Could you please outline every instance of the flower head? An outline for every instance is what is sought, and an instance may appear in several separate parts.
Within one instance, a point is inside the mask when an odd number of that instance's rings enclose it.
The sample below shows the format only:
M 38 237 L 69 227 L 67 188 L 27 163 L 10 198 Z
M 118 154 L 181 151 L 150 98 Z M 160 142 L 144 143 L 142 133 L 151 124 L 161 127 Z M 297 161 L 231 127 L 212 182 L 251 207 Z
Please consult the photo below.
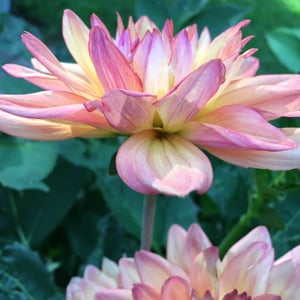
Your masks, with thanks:
M 136 253 L 134 258 L 121 258 L 118 267 L 111 262 L 112 267 L 109 273 L 105 260 L 102 271 L 90 266 L 86 268 L 83 278 L 73 278 L 67 289 L 67 300 L 102 300 L 106 299 L 131 300 L 236 300 L 291 300 L 298 299 L 300 292 L 300 246 L 296 247 L 278 260 L 274 261 L 274 253 L 268 231 L 265 227 L 257 227 L 231 247 L 221 261 L 218 255 L 218 249 L 212 245 L 210 241 L 200 227 L 194 223 L 187 231 L 177 225 L 173 225 L 169 230 L 166 259 L 149 251 L 140 251 Z
M 136 191 L 149 194 L 156 193 L 183 196 L 194 190 L 203 193 L 211 186 L 213 176 L 211 165 L 201 148 L 224 160 L 240 166 L 284 170 L 300 167 L 300 129 L 278 129 L 268 122 L 281 116 L 296 117 L 300 116 L 300 75 L 273 75 L 255 76 L 258 66 L 258 60 L 252 56 L 256 49 L 250 49 L 242 53 L 242 49 L 252 37 L 242 38 L 241 28 L 247 25 L 249 21 L 241 21 L 212 40 L 206 27 L 199 35 L 195 24 L 174 34 L 172 21 L 167 20 L 161 31 L 148 17 L 141 17 L 135 24 L 131 17 L 126 28 L 119 16 L 116 37 L 112 37 L 98 16 L 91 16 L 91 30 L 71 10 L 66 10 L 63 19 L 63 35 L 66 44 L 76 63 L 61 63 L 38 38 L 27 32 L 22 37 L 24 44 L 34 57 L 32 61 L 33 69 L 13 64 L 4 65 L 4 69 L 13 76 L 22 78 L 46 90 L 37 93 L 24 95 L 0 95 L 0 130 L 9 134 L 25 138 L 43 140 L 57 140 L 75 137 L 103 137 L 121 134 L 129 137 L 119 149 L 116 159 L 117 171 L 124 182 Z

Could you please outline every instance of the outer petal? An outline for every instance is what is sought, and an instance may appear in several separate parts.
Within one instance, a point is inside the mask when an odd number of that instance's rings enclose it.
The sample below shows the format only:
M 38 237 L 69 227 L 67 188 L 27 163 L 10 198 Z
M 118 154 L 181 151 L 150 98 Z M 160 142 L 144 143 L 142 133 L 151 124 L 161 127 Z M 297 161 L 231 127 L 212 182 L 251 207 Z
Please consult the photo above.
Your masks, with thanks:
M 115 45 L 111 39 L 107 36 L 104 30 L 97 26 L 91 29 L 89 47 L 89 51 L 96 69 L 97 74 L 100 81 L 105 91 L 118 88 L 122 89 L 126 89 L 134 91 L 141 91 L 142 89 L 141 82 L 138 76 L 133 70 L 124 56 L 121 52 Z
M 222 94 L 219 98 L 214 101 L 213 109 L 224 105 L 239 104 L 250 106 L 263 112 L 264 116 L 269 119 L 273 119 L 282 116 L 300 116 L 300 76 L 296 75 L 265 75 L 263 76 L 257 76 L 237 81 L 231 85 L 227 91 Z
M 183 250 L 184 256 L 183 254 L 183 259 L 185 266 L 185 267 L 188 271 L 191 267 L 195 259 L 198 255 L 199 253 L 212 246 L 211 242 L 210 241 L 203 230 L 202 229 L 198 224 L 192 224 L 188 230 Z
M 132 136 L 120 147 L 116 159 L 116 163 L 118 172 L 123 181 L 133 189 L 139 192 L 146 193 L 163 193 L 171 195 L 185 196 L 192 191 L 196 189 L 199 193 L 203 193 L 210 187 L 212 180 L 212 169 L 208 159 L 197 147 L 185 140 L 177 136 L 162 133 L 151 130 L 138 133 Z
M 47 91 L 45 92 L 40 92 L 32 94 L 18 95 L 0 95 L 0 110 L 1 110 L 14 115 L 27 118 L 60 120 L 83 123 L 84 124 L 93 126 L 112 132 L 114 131 L 109 125 L 102 114 L 98 111 L 91 113 L 86 110 L 83 104 L 85 99 L 77 95 L 63 92 L 55 92 Z
M 66 9 L 64 12 L 63 21 L 63 36 L 67 47 L 72 55 L 76 61 L 81 67 L 85 73 L 88 77 L 88 78 L 92 80 L 99 85 L 99 81 L 97 80 L 97 76 L 93 64 L 89 55 L 88 48 L 89 30 L 86 26 L 76 14 L 70 10 Z
M 164 128 L 171 131 L 176 131 L 182 128 L 184 124 L 198 114 L 201 109 L 216 92 L 224 79 L 224 66 L 220 60 L 213 60 L 208 63 L 200 67 L 189 75 L 163 98 L 159 100 L 156 104 L 158 111 L 163 123 Z
M 109 290 L 104 290 L 97 293 L 93 299 L 94 300 L 132 300 L 131 290 L 115 289 L 107 289 Z
M 7 112 L 0 111 L 0 131 L 1 131 L 10 135 L 27 139 L 40 140 L 61 140 L 68 139 L 80 136 L 89 137 L 104 136 L 108 131 L 102 132 L 94 127 L 82 124 L 70 123 L 62 123 L 54 121 L 48 120 L 50 121 L 45 120 L 31 119 L 20 117 L 6 113 Z
M 118 280 L 120 287 L 127 289 L 132 289 L 133 285 L 140 282 L 140 280 L 136 267 L 134 260 L 135 259 L 125 257 L 125 258 L 120 259 L 119 264 L 119 268 L 120 270 Z
M 183 260 L 184 254 L 183 250 L 187 233 L 182 227 L 176 224 L 175 224 L 170 227 L 168 235 L 167 246 L 167 258 L 170 262 L 183 266 Z
M 211 113 L 200 117 L 198 121 L 192 122 L 180 133 L 187 139 L 196 144 L 203 146 L 208 146 L 224 148 L 243 148 L 248 149 L 274 151 L 292 149 L 296 147 L 295 143 L 291 140 L 277 128 L 272 125 L 263 118 L 258 112 L 251 108 L 240 105 L 231 105 L 222 107 Z
M 64 82 L 64 84 L 77 93 L 87 97 L 89 99 L 91 96 L 96 97 L 101 93 L 101 88 L 95 88 L 89 81 L 69 72 L 67 72 L 49 49 L 38 39 L 34 35 L 27 33 L 22 35 L 23 42 L 27 48 L 40 63 L 52 74 Z
M 150 286 L 158 292 L 160 291 L 162 286 L 167 279 L 171 276 L 179 276 L 187 280 L 188 278 L 184 271 L 179 267 L 170 263 L 165 259 L 158 255 L 147 251 L 140 251 L 135 254 L 135 259 L 137 270 L 141 279 L 141 282 Z
M 293 169 L 300 168 L 300 129 L 298 128 L 296 129 L 290 128 L 283 131 L 288 135 L 288 137 L 295 141 L 297 145 L 297 149 L 273 152 L 269 151 L 250 150 L 242 149 L 229 149 L 209 147 L 205 147 L 206 150 L 217 157 L 223 160 L 236 165 L 244 167 L 248 167 L 264 169 L 277 170 L 288 170 Z
M 237 254 L 230 260 L 226 264 L 219 278 L 220 284 L 220 299 L 229 292 L 235 289 L 246 292 L 253 297 L 264 294 L 270 270 L 274 259 L 274 250 L 269 248 L 269 245 L 263 242 L 257 242 L 252 244 L 245 250 Z
M 14 64 L 7 64 L 3 66 L 3 68 L 8 74 L 17 78 L 22 78 L 35 85 L 42 88 L 47 90 L 62 91 L 70 91 L 70 89 L 60 80 L 56 77 L 52 75 L 48 74 L 44 74 L 38 71 L 33 70 L 29 68 L 21 66 Z
M 122 90 L 112 90 L 104 95 L 101 100 L 96 103 L 99 107 L 105 116 L 110 125 L 119 131 L 127 133 L 131 132 L 142 131 L 140 130 L 151 128 L 153 123 L 155 110 L 152 104 L 152 102 L 157 98 L 154 96 L 136 92 L 130 92 Z

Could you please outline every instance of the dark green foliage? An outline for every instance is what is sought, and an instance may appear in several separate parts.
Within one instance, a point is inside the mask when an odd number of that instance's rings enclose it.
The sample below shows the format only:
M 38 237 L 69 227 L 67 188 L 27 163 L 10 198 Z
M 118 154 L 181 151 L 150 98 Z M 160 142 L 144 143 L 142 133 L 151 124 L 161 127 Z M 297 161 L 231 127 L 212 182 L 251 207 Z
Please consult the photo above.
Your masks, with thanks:
M 132 256 L 138 250 L 142 215 L 142 196 L 130 190 L 117 176 L 114 163 L 116 152 L 123 140 L 119 137 L 106 140 L 93 139 L 89 140 L 76 139 L 59 142 L 34 142 L 8 137 L 2 134 L 0 148 L 0 300 L 60 300 L 64 298 L 64 290 L 71 277 L 82 273 L 84 267 L 88 264 L 99 266 L 104 255 L 116 261 L 124 255 Z M 128 15 L 132 15 L 136 18 L 146 13 L 161 27 L 166 18 L 174 18 L 175 30 L 196 22 L 200 31 L 203 26 L 208 26 L 213 36 L 244 18 L 251 18 L 252 24 L 243 29 L 244 35 L 256 35 L 249 47 L 259 48 L 257 55 L 261 60 L 261 73 L 299 72 L 299 33 L 300 23 L 299 12 L 292 11 L 283 0 L 256 1 L 196 0 L 75 1 L 71 0 L 48 1 L 40 0 L 13 0 L 12 5 L 12 15 L 0 15 L 0 63 L 19 63 L 27 66 L 30 57 L 18 37 L 27 30 L 36 34 L 63 60 L 71 59 L 62 43 L 61 28 L 61 16 L 65 8 L 74 9 L 87 24 L 92 13 L 99 15 L 108 26 L 113 34 L 115 30 L 116 12 L 120 13 L 126 25 Z M 164 254 L 168 227 L 175 222 L 186 228 L 193 222 L 199 222 L 217 246 L 224 238 L 237 223 L 243 221 L 240 236 L 258 224 L 266 225 L 271 232 L 278 257 L 300 243 L 299 225 L 300 219 L 300 171 L 274 172 L 263 170 L 250 170 L 232 166 L 211 157 L 214 169 L 214 184 L 204 196 L 193 193 L 184 199 L 172 197 L 159 196 L 152 249 Z M 0 93 L 22 93 L 33 92 L 38 89 L 23 81 L 9 77 L 0 71 Z M 300 121 L 285 118 L 276 122 L 281 127 L 300 127 Z

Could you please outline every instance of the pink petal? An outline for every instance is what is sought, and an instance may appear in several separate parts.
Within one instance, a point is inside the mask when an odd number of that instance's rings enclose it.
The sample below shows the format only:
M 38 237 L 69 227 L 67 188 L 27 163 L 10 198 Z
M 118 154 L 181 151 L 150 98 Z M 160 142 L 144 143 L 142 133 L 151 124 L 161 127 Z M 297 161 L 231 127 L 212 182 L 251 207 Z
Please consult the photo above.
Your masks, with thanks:
M 222 62 L 219 60 L 213 60 L 208 63 L 200 67 L 189 75 L 180 83 L 167 95 L 157 102 L 156 106 L 164 127 L 168 130 L 176 131 L 185 125 L 185 123 L 197 115 L 201 109 L 216 92 L 224 79 L 224 68 Z
M 102 91 L 99 87 L 96 91 L 94 88 L 88 81 L 76 75 L 69 72 L 66 72 L 60 63 L 49 49 L 38 39 L 30 33 L 27 33 L 22 35 L 23 42 L 27 48 L 40 63 L 52 74 L 62 81 L 66 86 L 80 94 L 89 98 L 91 94 L 95 97 Z
M 193 263 L 195 259 L 198 254 L 206 249 L 211 247 L 212 245 L 210 241 L 203 230 L 202 229 L 198 224 L 192 224 L 188 230 L 183 250 L 184 255 L 183 258 L 186 268 L 189 269 Z
M 120 132 L 131 132 L 142 131 L 140 130 L 151 128 L 153 123 L 155 110 L 152 103 L 156 98 L 154 96 L 136 92 L 130 92 L 122 90 L 112 90 L 104 95 L 101 100 L 97 102 L 102 112 L 110 125 Z
M 67 8 L 64 12 L 63 21 L 63 36 L 67 47 L 70 53 L 71 53 L 75 60 L 81 67 L 87 76 L 91 79 L 95 81 L 99 84 L 95 70 L 91 58 L 90 59 L 88 48 L 89 30 L 86 26 L 76 14 Z
M 93 299 L 96 300 L 132 300 L 131 290 L 115 289 L 107 289 L 109 290 L 104 290 L 97 293 Z
M 282 296 L 282 299 L 298 299 L 300 292 L 300 284 L 299 286 L 300 278 L 300 261 L 288 260 L 276 265 L 274 265 L 270 273 L 269 279 L 268 281 L 267 292 L 277 294 Z
M 145 284 L 137 284 L 133 287 L 132 291 L 133 299 L 136 300 L 159 300 L 161 299 L 159 293 L 154 290 L 154 289 L 150 287 Z
M 40 92 L 32 94 L 18 95 L 0 95 L 0 110 L 1 110 L 14 115 L 27 118 L 44 119 L 59 119 L 67 121 L 78 122 L 89 125 L 98 127 L 102 129 L 105 129 L 111 132 L 114 131 L 106 121 L 101 112 L 97 111 L 90 113 L 86 110 L 83 104 L 85 99 L 77 95 L 63 92 L 53 92 L 47 91 L 45 92 Z
M 162 288 L 161 295 L 161 300 L 190 300 L 191 298 L 192 293 L 192 289 L 188 284 L 186 281 L 179 277 L 174 276 L 167 279 Z
M 210 163 L 206 156 L 195 146 L 187 141 L 175 135 L 169 135 L 152 130 L 148 130 L 136 134 L 130 137 L 119 149 L 116 159 L 116 163 L 118 172 L 123 181 L 133 189 L 142 193 L 163 193 L 171 195 L 185 196 L 192 191 L 196 190 L 200 193 L 204 193 L 210 187 L 212 180 L 212 171 Z
M 176 265 L 173 265 L 165 259 L 158 255 L 147 251 L 138 251 L 135 256 L 135 261 L 138 272 L 142 282 L 150 286 L 158 292 L 160 292 L 161 288 L 164 283 L 166 279 L 173 275 L 178 275 L 185 279 L 188 279 L 187 276 L 181 268 Z
M 201 252 L 195 257 L 192 265 L 190 269 L 191 285 L 196 290 L 199 295 L 203 297 L 207 291 L 211 291 L 216 297 L 217 293 L 216 289 L 217 273 L 217 268 L 219 261 L 219 255 L 217 247 L 211 247 L 206 249 Z
M 131 289 L 135 284 L 140 282 L 140 280 L 136 267 L 134 260 L 135 259 L 124 257 L 126 258 L 122 258 L 119 262 L 119 271 L 120 269 L 118 281 L 120 285 L 120 287 L 127 289 Z
M 17 78 L 22 78 L 35 85 L 42 88 L 47 90 L 62 91 L 70 91 L 70 89 L 60 80 L 56 77 L 52 75 L 44 74 L 26 67 L 21 66 L 13 64 L 7 64 L 3 66 L 3 68 L 8 74 Z
M 175 80 L 174 84 L 177 84 L 193 70 L 193 59 L 192 52 L 191 43 L 188 36 L 187 31 L 183 30 L 176 37 L 172 44 L 172 53 L 171 62 L 174 69 L 174 72 Z
M 186 237 L 187 233 L 183 228 L 178 225 L 175 224 L 170 227 L 168 235 L 167 246 L 167 257 L 168 261 L 169 261 L 183 267 L 183 260 L 184 254 L 183 250 Z
M 199 122 L 193 122 L 187 125 L 181 135 L 194 143 L 202 146 L 226 148 L 227 149 L 243 148 L 257 150 L 275 151 L 291 149 L 295 148 L 295 143 L 279 130 L 264 119 L 258 112 L 251 108 L 240 105 L 232 105 L 222 107 L 210 113 L 199 118 Z
M 219 278 L 220 284 L 220 292 L 221 298 L 229 292 L 235 289 L 246 292 L 253 297 L 264 293 L 269 275 L 269 272 L 273 263 L 274 257 L 274 252 L 268 243 L 260 242 L 254 242 L 247 247 L 247 249 L 237 253 L 230 259 L 229 258 L 223 268 L 223 262 L 222 265 L 222 273 Z
M 239 104 L 250 106 L 261 111 L 268 120 L 277 118 L 281 116 L 300 116 L 300 76 L 296 75 L 265 75 L 263 76 L 259 76 L 243 79 L 232 84 L 226 93 L 222 94 L 214 103 L 214 107 L 216 108 L 223 105 Z
M 158 95 L 163 95 L 167 93 L 169 89 L 170 85 L 169 80 L 169 54 L 159 31 L 154 29 L 154 32 L 147 32 L 137 48 L 133 58 L 133 64 L 134 68 L 141 79 L 143 83 L 143 88 L 144 92 L 151 94 Z
M 282 300 L 281 296 L 276 295 L 272 294 L 263 294 L 265 295 L 261 295 L 253 298 L 253 300 Z
M 74 124 L 63 123 L 52 121 L 25 118 L 12 115 L 2 111 L 0 111 L 0 131 L 5 133 L 11 135 L 22 138 L 36 140 L 61 140 L 68 139 L 80 136 L 90 137 L 101 136 L 101 130 L 98 130 L 93 127 L 87 125 L 72 123 Z
M 118 48 L 114 44 L 112 40 L 107 37 L 104 30 L 97 26 L 91 29 L 89 47 L 89 51 L 96 69 L 97 74 L 100 81 L 105 91 L 118 88 L 121 89 L 126 89 L 134 91 L 141 91 L 142 88 L 140 79 L 137 75 L 133 70 L 124 56 Z
M 248 167 L 264 169 L 277 170 L 288 170 L 293 169 L 300 168 L 300 130 L 298 129 L 289 128 L 289 130 L 284 130 L 284 133 L 297 144 L 297 149 L 292 150 L 278 151 L 277 152 L 271 151 L 248 150 L 246 149 L 229 149 L 210 147 L 205 147 L 206 150 L 217 157 L 232 164 L 244 167 Z

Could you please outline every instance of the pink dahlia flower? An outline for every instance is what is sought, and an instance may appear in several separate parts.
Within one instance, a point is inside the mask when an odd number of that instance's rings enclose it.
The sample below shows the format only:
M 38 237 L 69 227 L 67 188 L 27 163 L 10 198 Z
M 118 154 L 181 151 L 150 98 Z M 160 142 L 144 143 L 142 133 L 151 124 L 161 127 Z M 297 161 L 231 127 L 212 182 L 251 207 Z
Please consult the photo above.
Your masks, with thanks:
M 146 251 L 138 251 L 134 258 L 122 258 L 117 265 L 105 259 L 101 270 L 89 265 L 85 270 L 83 278 L 73 278 L 67 288 L 66 300 L 291 300 L 300 299 L 300 246 L 295 248 L 274 262 L 274 253 L 268 231 L 265 227 L 257 227 L 231 247 L 221 261 L 218 256 L 218 249 L 212 245 L 209 239 L 198 225 L 194 224 L 186 231 L 178 225 L 173 225 L 169 230 L 166 259 L 156 254 Z
M 98 16 L 91 16 L 91 30 L 70 10 L 66 10 L 63 19 L 63 35 L 66 44 L 76 63 L 61 63 L 38 38 L 28 32 L 21 36 L 25 45 L 34 57 L 32 61 L 33 69 L 9 63 L 3 67 L 10 75 L 23 78 L 45 90 L 34 94 L 18 95 L 0 95 L 0 130 L 11 135 L 30 139 L 45 140 L 58 140 L 76 137 L 103 137 L 115 135 L 129 136 L 117 152 L 116 165 L 118 173 L 125 183 L 138 192 L 149 194 L 160 193 L 183 196 L 194 190 L 204 194 L 210 186 L 213 176 L 211 165 L 201 148 L 224 160 L 240 166 L 281 170 L 300 168 L 300 130 L 295 128 L 279 129 L 268 122 L 281 117 L 298 117 L 300 113 L 300 75 L 273 75 L 255 76 L 259 62 L 252 56 L 256 49 L 250 49 L 242 53 L 242 49 L 252 37 L 242 38 L 241 29 L 250 22 L 244 21 L 230 28 L 212 40 L 206 27 L 198 36 L 196 25 L 185 28 L 174 36 L 172 21 L 168 20 L 161 31 L 144 15 L 135 24 L 131 18 L 126 29 L 119 16 L 116 37 L 112 37 Z

